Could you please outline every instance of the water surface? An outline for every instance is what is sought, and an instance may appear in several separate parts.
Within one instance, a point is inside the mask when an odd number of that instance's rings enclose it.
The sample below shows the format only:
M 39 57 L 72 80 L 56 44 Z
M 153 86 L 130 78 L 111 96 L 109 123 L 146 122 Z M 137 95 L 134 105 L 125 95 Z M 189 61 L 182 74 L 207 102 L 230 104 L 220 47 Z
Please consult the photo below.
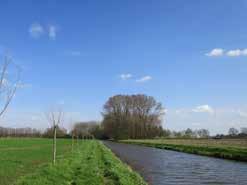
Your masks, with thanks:
M 202 156 L 167 150 L 153 148 L 151 147 L 140 146 L 128 144 L 116 143 L 108 141 L 104 141 L 104 144 L 110 148 L 119 158 L 130 165 L 134 169 L 140 173 L 149 184 L 156 185 L 220 185 L 224 184 L 235 185 L 235 184 L 242 185 L 247 185 L 247 163 L 214 158 Z

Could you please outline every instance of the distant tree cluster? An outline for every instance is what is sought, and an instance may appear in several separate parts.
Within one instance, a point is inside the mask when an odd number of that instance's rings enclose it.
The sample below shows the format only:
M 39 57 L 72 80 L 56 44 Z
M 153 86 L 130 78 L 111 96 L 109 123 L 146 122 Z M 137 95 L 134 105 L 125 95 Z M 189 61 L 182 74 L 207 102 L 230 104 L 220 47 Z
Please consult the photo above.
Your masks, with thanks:
M 64 138 L 71 137 L 69 136 L 71 135 L 67 134 L 67 130 L 64 128 L 57 126 L 56 131 L 56 137 L 59 138 Z M 54 127 L 50 127 L 49 129 L 48 127 L 42 135 L 43 137 L 48 138 L 53 138 L 54 136 Z
M 161 125 L 162 117 L 164 113 L 164 109 L 160 103 L 156 101 L 153 97 L 140 94 L 141 95 L 117 95 L 109 98 L 107 102 L 105 103 L 103 113 L 103 120 L 102 125 L 105 135 L 110 138 L 115 139 L 126 139 L 149 138 L 153 138 L 156 136 L 161 136 L 163 130 Z
M 236 138 L 240 138 L 247 137 L 247 127 L 243 127 L 239 129 L 241 130 L 239 130 L 233 127 L 231 128 L 229 128 L 228 133 L 228 135 L 224 135 L 222 136 L 221 134 L 221 137 Z
M 30 127 L 24 128 L 10 128 L 0 127 L 0 137 L 40 137 L 49 138 L 53 138 L 54 127 L 53 129 L 53 127 L 49 128 L 48 128 L 43 132 L 40 130 L 33 128 L 28 128 Z M 58 127 L 57 130 L 57 138 L 69 138 L 70 136 L 67 132 L 67 130 L 63 128 Z
M 0 127 L 0 137 L 41 137 L 42 135 L 41 131 L 37 130 L 38 129 L 28 128 L 8 128 Z
M 76 138 L 87 139 L 96 137 L 97 138 L 101 138 L 101 135 L 102 131 L 100 123 L 95 121 L 90 121 L 86 122 L 79 122 L 75 123 L 73 129 L 72 129 L 70 134 L 74 137 Z
M 208 138 L 210 137 L 210 133 L 207 129 L 203 129 L 193 130 L 189 128 L 188 129 L 180 131 L 171 131 L 168 129 L 164 130 L 163 133 L 163 137 L 170 138 Z

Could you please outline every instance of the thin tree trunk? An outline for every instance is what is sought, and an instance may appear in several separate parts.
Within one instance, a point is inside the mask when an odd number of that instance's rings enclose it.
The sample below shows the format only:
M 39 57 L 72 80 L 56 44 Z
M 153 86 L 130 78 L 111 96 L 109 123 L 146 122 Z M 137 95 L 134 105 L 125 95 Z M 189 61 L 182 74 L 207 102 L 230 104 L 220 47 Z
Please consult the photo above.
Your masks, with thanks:
M 72 153 L 74 150 L 74 135 L 72 133 Z
M 56 160 L 56 126 L 54 126 L 54 132 L 53 145 L 53 164 L 55 164 Z

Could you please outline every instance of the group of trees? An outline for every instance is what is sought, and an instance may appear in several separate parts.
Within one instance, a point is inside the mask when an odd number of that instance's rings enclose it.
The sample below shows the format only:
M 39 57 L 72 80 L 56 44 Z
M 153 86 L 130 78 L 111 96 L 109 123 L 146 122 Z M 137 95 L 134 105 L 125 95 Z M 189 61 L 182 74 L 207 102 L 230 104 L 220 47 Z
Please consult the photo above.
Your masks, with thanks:
M 237 129 L 232 127 L 232 128 L 229 129 L 228 134 L 228 135 L 232 136 L 236 136 L 240 134 L 246 134 L 247 136 L 247 128 L 243 127 L 244 128 L 240 128 L 240 130 Z
M 70 138 L 70 135 L 68 134 L 66 129 L 62 127 L 60 127 L 59 124 L 56 128 L 56 138 Z M 47 138 L 53 138 L 54 136 L 54 127 L 49 127 L 51 128 L 47 128 L 41 135 L 42 137 Z
M 201 129 L 193 130 L 189 128 L 185 129 L 187 130 L 177 131 L 170 131 L 169 129 L 165 129 L 163 132 L 163 133 L 162 137 L 169 138 L 209 138 L 210 136 L 210 132 L 206 129 Z
M 24 128 L 10 128 L 0 127 L 0 137 L 40 137 L 49 138 L 53 138 L 54 133 L 54 128 L 52 127 L 48 128 L 43 131 L 33 128 L 28 128 L 30 127 Z M 58 125 L 57 130 L 56 138 L 69 138 L 70 136 L 65 128 L 59 127 Z
M 161 125 L 162 117 L 164 114 L 164 109 L 160 103 L 156 101 L 153 97 L 140 94 L 138 95 L 117 95 L 109 98 L 107 102 L 105 103 L 102 115 L 103 115 L 103 120 L 102 125 L 105 135 L 110 138 L 117 139 L 127 139 L 148 138 L 152 138 L 161 134 L 162 134 L 162 127 Z
M 232 127 L 232 128 L 229 129 L 227 137 L 236 137 L 234 138 L 239 137 L 247 137 L 247 128 L 246 127 L 240 128 L 240 130 L 237 129 Z
M 101 123 L 93 121 L 89 122 L 76 122 L 71 132 L 72 137 L 79 138 L 91 138 L 91 137 L 99 139 L 143 139 L 160 137 L 169 138 L 206 138 L 210 137 L 210 133 L 207 129 L 203 129 L 193 130 L 189 128 L 185 130 L 181 131 L 171 131 L 167 129 L 163 129 L 161 124 L 165 111 L 161 104 L 152 97 L 141 94 L 137 95 L 117 95 L 109 98 L 105 104 L 103 108 L 103 120 Z
M 90 138 L 94 138 L 95 132 L 94 134 L 95 129 L 97 129 L 100 125 L 100 123 L 95 121 L 89 121 L 87 122 L 76 122 L 74 125 L 73 129 L 71 131 L 71 135 L 76 138 L 86 139 Z
M 0 127 L 0 137 L 41 137 L 43 135 L 42 132 L 36 129 L 32 128 L 10 128 Z

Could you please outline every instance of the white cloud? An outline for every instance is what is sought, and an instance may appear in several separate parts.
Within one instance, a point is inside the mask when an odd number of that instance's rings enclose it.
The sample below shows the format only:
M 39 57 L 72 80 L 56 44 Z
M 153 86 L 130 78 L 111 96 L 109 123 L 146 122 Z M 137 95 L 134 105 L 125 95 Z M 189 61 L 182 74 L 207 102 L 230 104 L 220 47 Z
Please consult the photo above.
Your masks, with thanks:
M 57 26 L 53 25 L 50 25 L 46 28 L 39 23 L 34 23 L 30 26 L 29 30 L 30 36 L 34 38 L 38 38 L 44 34 L 48 34 L 48 37 L 53 40 L 55 40 L 57 35 L 57 30 L 58 30 Z
M 38 23 L 34 23 L 30 26 L 29 30 L 30 36 L 34 38 L 39 38 L 43 33 L 44 35 L 44 28 Z
M 126 74 L 121 74 L 120 77 L 122 80 L 126 80 L 132 78 L 132 74 L 128 73 Z
M 221 48 L 216 48 L 212 50 L 208 53 L 205 55 L 212 57 L 222 56 L 224 54 L 224 50 Z
M 136 80 L 136 82 L 140 83 L 145 82 L 146 82 L 152 79 L 152 77 L 150 76 L 145 76 L 141 78 Z
M 191 110 L 194 112 L 200 112 L 213 113 L 214 112 L 213 108 L 208 105 L 202 105 L 198 106 L 195 108 Z
M 239 50 L 241 49 L 236 49 L 234 50 L 230 50 L 226 53 L 228 57 L 229 56 L 232 57 L 243 56 L 247 56 L 247 49 Z
M 228 56 L 233 57 L 240 56 L 242 53 L 243 52 L 239 49 L 235 49 L 237 50 L 230 50 L 225 54 Z
M 218 48 L 216 48 L 212 50 L 208 53 L 205 55 L 212 57 L 222 56 L 224 55 L 230 57 L 236 57 L 243 56 L 247 56 L 247 49 L 235 49 L 229 50 L 225 52 L 224 53 L 224 49 Z
M 49 25 L 51 26 L 48 26 L 48 35 L 50 39 L 55 40 L 56 39 L 57 31 L 57 27 L 53 25 Z

